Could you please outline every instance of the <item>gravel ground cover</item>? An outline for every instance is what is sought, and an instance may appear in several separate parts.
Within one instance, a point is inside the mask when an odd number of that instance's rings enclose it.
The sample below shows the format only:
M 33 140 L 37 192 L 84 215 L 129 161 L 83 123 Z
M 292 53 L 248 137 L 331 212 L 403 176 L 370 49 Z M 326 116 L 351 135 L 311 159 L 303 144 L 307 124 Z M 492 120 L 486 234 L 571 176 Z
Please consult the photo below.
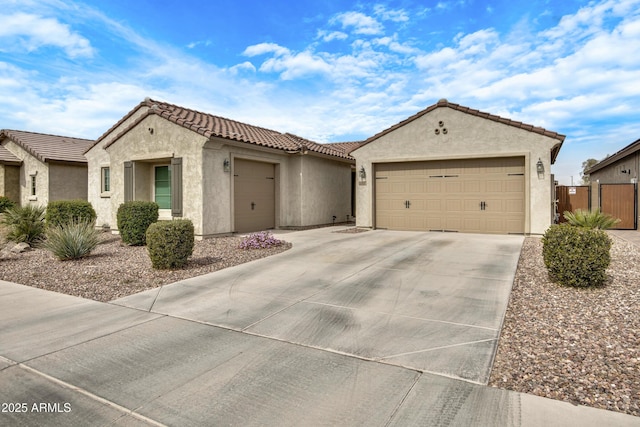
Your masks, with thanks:
M 524 242 L 489 384 L 493 386 L 594 407 L 640 415 L 640 249 L 616 237 L 611 251 L 612 261 L 606 286 L 595 289 L 578 289 L 562 287 L 550 281 L 542 260 L 542 245 L 539 238 L 529 237 Z M 158 271 L 153 269 L 145 248 L 122 245 L 119 236 L 104 233 L 102 242 L 90 257 L 73 261 L 58 261 L 48 251 L 37 249 L 0 259 L 0 279 L 100 301 L 108 301 L 148 289 L 275 254 L 290 249 L 290 244 L 269 249 L 251 250 L 238 249 L 241 237 L 223 237 L 196 242 L 192 258 L 184 269 L 172 271 Z M 343 231 L 352 233 L 365 231 L 354 228 Z
M 50 252 L 43 249 L 34 249 L 18 254 L 12 254 L 0 261 L 0 280 L 7 281 L 105 302 L 166 284 L 201 275 L 282 252 L 292 247 L 289 243 L 267 249 L 238 249 L 242 238 L 237 236 L 208 239 L 196 242 L 193 254 L 184 268 L 176 270 L 154 270 L 145 247 L 124 245 L 119 236 L 104 232 L 101 236 L 101 242 L 90 256 L 77 260 L 59 261 Z
M 593 289 L 579 289 L 560 286 L 550 281 L 542 259 L 542 244 L 539 238 L 529 237 L 524 242 L 489 384 L 493 386 L 594 407 L 640 416 L 640 249 L 616 237 L 612 237 L 614 243 L 611 250 L 612 262 L 607 272 L 608 280 L 605 286 Z

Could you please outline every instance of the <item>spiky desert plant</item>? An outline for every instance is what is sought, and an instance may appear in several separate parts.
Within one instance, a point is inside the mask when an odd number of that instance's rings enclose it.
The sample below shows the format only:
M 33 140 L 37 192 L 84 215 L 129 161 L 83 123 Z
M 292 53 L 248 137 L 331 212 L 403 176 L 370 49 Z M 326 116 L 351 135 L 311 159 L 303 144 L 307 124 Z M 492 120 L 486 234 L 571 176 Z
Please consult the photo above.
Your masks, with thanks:
M 81 258 L 87 256 L 95 249 L 99 242 L 99 231 L 95 229 L 93 221 L 85 219 L 83 220 L 72 220 L 67 223 L 54 226 L 48 228 L 46 233 L 47 239 L 43 242 L 43 247 L 50 251 L 60 260 L 68 260 Z
M 37 244 L 43 239 L 45 232 L 45 225 L 44 221 L 45 215 L 45 206 L 27 205 L 23 207 L 15 206 L 5 210 L 3 214 L 2 223 L 7 226 L 9 230 L 6 237 L 10 241 L 27 243 L 32 246 Z
M 578 209 L 574 212 L 565 211 L 563 216 L 570 225 L 585 228 L 606 230 L 611 228 L 621 221 L 620 220 L 602 212 L 598 209 L 589 211 Z

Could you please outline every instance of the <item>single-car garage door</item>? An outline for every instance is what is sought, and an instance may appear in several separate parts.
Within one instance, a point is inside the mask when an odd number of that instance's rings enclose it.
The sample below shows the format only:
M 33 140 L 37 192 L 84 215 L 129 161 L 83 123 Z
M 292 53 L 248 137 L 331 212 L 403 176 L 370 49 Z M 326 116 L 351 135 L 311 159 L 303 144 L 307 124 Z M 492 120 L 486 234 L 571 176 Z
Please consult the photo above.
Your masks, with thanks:
M 234 164 L 234 216 L 236 232 L 247 232 L 265 230 L 275 228 L 275 164 L 240 159 L 235 159 Z
M 525 213 L 525 190 L 524 157 L 452 160 L 394 163 L 375 164 L 375 228 L 402 230 L 449 231 L 504 234 L 513 233 L 524 233 Z

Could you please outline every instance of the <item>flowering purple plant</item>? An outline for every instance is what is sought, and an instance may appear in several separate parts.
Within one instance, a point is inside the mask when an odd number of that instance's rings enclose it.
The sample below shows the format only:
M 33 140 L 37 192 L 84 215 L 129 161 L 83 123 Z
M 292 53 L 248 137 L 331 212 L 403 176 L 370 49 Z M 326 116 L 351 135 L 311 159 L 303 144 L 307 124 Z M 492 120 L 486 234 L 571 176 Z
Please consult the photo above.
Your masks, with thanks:
M 243 238 L 239 246 L 240 249 L 258 249 L 269 248 L 282 245 L 284 241 L 277 239 L 268 231 L 261 231 L 263 232 L 253 233 Z

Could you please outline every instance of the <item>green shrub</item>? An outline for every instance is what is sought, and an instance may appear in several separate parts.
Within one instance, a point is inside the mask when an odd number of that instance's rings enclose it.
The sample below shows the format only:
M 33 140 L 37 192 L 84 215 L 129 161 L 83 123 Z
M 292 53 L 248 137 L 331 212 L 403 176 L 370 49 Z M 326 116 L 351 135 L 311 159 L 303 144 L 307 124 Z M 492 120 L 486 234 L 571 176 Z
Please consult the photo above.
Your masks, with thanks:
M 17 206 L 15 205 L 17 204 L 7 197 L 3 196 L 0 196 L 0 213 L 2 213 L 6 210 L 8 209 Z
M 117 212 L 117 226 L 123 242 L 135 246 L 145 245 L 146 241 L 145 233 L 150 225 L 158 220 L 159 214 L 159 208 L 158 204 L 154 202 L 136 201 L 131 201 L 120 205 Z
M 611 216 L 603 213 L 598 209 L 591 211 L 587 211 L 578 209 L 574 212 L 565 211 L 563 215 L 569 224 L 575 226 L 593 229 L 599 229 L 604 230 L 612 228 L 615 225 L 621 221 Z
M 24 242 L 32 246 L 36 245 L 44 238 L 45 228 L 44 218 L 45 214 L 45 207 L 41 206 L 27 205 L 23 207 L 15 206 L 6 210 L 3 215 L 2 223 L 7 226 L 9 230 L 6 237 L 9 241 Z
M 150 225 L 146 233 L 147 248 L 153 267 L 157 269 L 171 269 L 180 268 L 186 265 L 188 259 L 192 254 L 194 246 L 194 227 L 191 221 L 186 219 L 166 221 L 160 221 Z
M 601 230 L 573 226 L 566 224 L 552 225 L 545 233 L 543 237 L 543 259 L 552 279 L 563 285 L 577 287 L 599 286 L 605 283 L 606 277 L 606 270 L 610 263 L 610 256 L 611 240 L 605 232 Z
M 47 226 L 52 227 L 86 221 L 92 223 L 96 220 L 96 213 L 91 204 L 91 203 L 85 200 L 61 200 L 59 201 L 53 201 L 48 204 L 45 218 Z
M 53 227 L 48 227 L 46 233 L 47 239 L 42 245 L 54 254 L 59 260 L 68 260 L 81 258 L 88 255 L 95 249 L 99 242 L 99 231 L 95 229 L 94 222 L 86 219 L 74 219 L 67 223 L 57 225 Z

